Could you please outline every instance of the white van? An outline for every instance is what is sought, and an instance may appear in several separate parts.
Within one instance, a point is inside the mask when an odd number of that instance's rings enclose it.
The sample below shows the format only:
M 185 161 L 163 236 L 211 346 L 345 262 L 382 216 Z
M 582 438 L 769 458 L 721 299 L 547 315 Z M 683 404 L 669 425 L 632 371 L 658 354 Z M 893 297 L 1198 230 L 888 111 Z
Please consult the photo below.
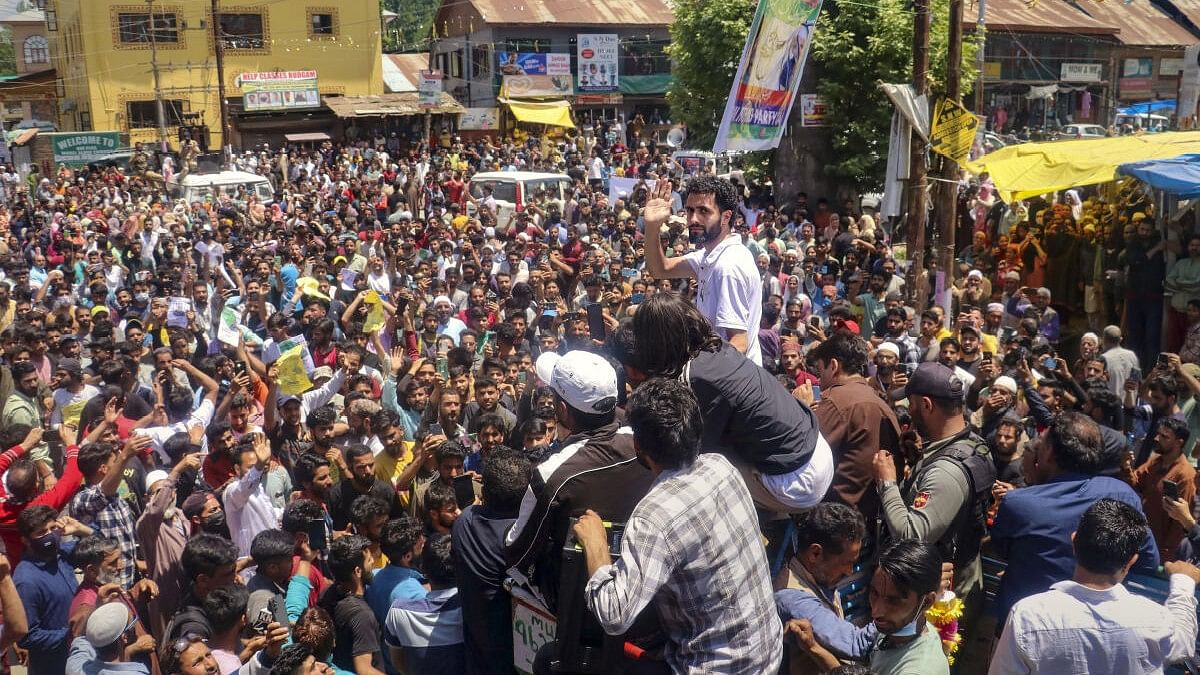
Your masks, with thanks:
M 1134 127 L 1149 130 L 1164 131 L 1169 129 L 1170 121 L 1168 117 L 1162 115 L 1146 113 L 1140 114 L 1119 114 L 1115 116 L 1114 124 L 1119 130 L 1122 125 L 1128 124 Z
M 471 196 L 478 201 L 484 198 L 483 187 L 488 185 L 492 190 L 492 196 L 496 204 L 496 221 L 502 227 L 514 213 L 520 213 L 533 196 L 543 189 L 546 193 L 543 205 L 548 202 L 557 204 L 560 209 L 569 197 L 573 186 L 573 180 L 567 175 L 561 174 L 519 171 L 511 172 L 488 172 L 475 174 L 470 180 L 469 187 Z M 467 215 L 474 217 L 478 209 L 475 203 L 469 201 L 467 205 Z
M 260 203 L 270 203 L 274 201 L 274 189 L 269 178 L 247 172 L 230 170 L 211 173 L 201 173 L 189 174 L 181 180 L 177 179 L 167 184 L 169 192 L 174 196 L 185 199 L 189 203 L 208 200 L 215 202 L 220 195 L 227 195 L 234 198 L 238 197 L 238 187 L 244 187 L 247 193 L 256 197 Z

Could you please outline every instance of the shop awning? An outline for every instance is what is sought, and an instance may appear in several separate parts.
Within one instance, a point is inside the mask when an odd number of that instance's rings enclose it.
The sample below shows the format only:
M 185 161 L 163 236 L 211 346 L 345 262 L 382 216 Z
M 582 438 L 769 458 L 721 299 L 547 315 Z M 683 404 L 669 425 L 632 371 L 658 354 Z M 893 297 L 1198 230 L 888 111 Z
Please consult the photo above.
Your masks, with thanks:
M 1170 159 L 1122 164 L 1117 170 L 1120 175 L 1133 177 L 1148 184 L 1153 188 L 1175 196 L 1180 199 L 1194 199 L 1200 196 L 1200 154 L 1188 154 Z
M 427 108 L 420 106 L 418 91 L 368 96 L 326 96 L 321 99 L 324 105 L 340 118 L 406 116 L 430 114 L 462 114 L 467 110 L 448 93 L 440 92 L 437 105 Z
M 316 142 L 333 140 L 326 132 L 310 132 L 308 133 L 293 133 L 283 135 L 288 142 Z
M 967 165 L 968 170 L 976 174 L 988 172 L 1000 195 L 1005 200 L 1022 199 L 1078 186 L 1108 182 L 1117 178 L 1117 168 L 1122 164 L 1177 157 L 1191 153 L 1200 153 L 1200 131 L 1169 132 L 1119 137 L 1041 142 L 1011 145 L 986 155 Z
M 567 128 L 575 128 L 570 113 L 570 104 L 564 101 L 540 102 L 508 101 L 509 108 L 516 119 L 523 122 L 542 124 Z

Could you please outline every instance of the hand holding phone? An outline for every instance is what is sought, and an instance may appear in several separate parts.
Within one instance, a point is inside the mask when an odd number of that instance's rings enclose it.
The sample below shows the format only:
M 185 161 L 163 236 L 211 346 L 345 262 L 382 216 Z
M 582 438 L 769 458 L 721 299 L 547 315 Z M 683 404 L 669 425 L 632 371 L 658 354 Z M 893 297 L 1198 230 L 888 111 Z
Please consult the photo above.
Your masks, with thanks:
M 1173 480 L 1163 479 L 1161 484 L 1162 486 L 1162 493 L 1165 498 L 1175 500 L 1180 498 L 1179 484 Z
M 454 478 L 453 487 L 457 504 L 460 510 L 475 504 L 474 476 L 470 474 L 464 474 Z

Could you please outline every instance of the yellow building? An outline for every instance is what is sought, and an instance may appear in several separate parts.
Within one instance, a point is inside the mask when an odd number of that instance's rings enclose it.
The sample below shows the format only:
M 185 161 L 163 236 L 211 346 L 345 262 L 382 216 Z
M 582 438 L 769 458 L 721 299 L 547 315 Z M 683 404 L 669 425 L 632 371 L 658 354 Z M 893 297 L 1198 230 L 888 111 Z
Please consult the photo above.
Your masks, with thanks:
M 46 18 L 52 58 L 60 84 L 59 130 L 107 130 L 127 132 L 131 142 L 154 142 L 159 135 L 153 71 L 158 70 L 168 141 L 177 149 L 180 126 L 199 125 L 207 128 L 210 149 L 222 145 L 215 35 L 219 35 L 224 48 L 224 81 L 232 144 L 239 148 L 266 141 L 278 142 L 284 134 L 327 131 L 337 120 L 320 102 L 323 96 L 383 94 L 379 0 L 64 0 L 47 0 Z M 292 77 L 262 77 L 264 73 L 291 73 Z M 213 5 L 219 4 L 214 22 Z

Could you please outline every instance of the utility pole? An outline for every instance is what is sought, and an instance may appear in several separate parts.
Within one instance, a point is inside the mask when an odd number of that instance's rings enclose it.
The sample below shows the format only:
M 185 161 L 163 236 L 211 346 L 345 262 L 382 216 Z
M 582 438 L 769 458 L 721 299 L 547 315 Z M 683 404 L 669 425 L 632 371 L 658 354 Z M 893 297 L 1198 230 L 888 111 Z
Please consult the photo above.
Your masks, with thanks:
M 978 11 L 975 34 L 978 42 L 978 48 L 976 56 L 976 62 L 977 78 L 975 86 L 975 113 L 981 116 L 985 114 L 984 77 L 985 62 L 986 32 L 986 0 L 976 0 Z
M 153 4 L 155 0 L 146 0 L 148 7 L 148 35 L 150 43 L 151 61 L 151 66 L 155 99 L 156 117 L 159 152 L 167 151 L 165 111 L 160 79 L 159 67 L 157 57 L 157 46 L 156 37 L 157 29 L 156 16 Z
M 426 108 L 424 116 L 424 142 L 432 157 L 431 127 L 432 123 L 432 114 L 431 109 Z M 431 27 L 431 34 L 428 55 L 427 68 L 430 73 L 434 70 L 436 37 L 436 21 L 433 21 Z
M 218 0 L 211 0 L 211 21 L 213 29 L 216 68 L 220 123 L 222 138 L 222 157 L 226 163 L 229 159 L 228 149 L 231 143 L 231 139 L 228 110 L 225 88 L 224 53 L 223 37 L 220 28 Z
M 926 299 L 924 292 L 919 289 L 918 279 L 924 267 L 924 250 L 926 242 L 926 148 L 919 134 L 912 133 L 910 147 L 910 168 L 907 234 L 907 256 L 909 263 L 907 287 L 914 307 L 919 311 L 924 310 Z M 927 94 L 927 75 L 929 58 L 930 0 L 913 0 L 914 29 L 913 34 L 913 86 L 916 98 Z
M 958 185 L 959 165 L 953 160 L 944 156 L 939 156 L 941 170 L 934 191 L 936 196 L 934 214 L 937 230 L 937 269 L 944 274 L 944 289 L 950 289 L 954 277 L 954 260 L 956 249 L 955 237 L 957 218 Z M 963 0 L 949 0 L 950 22 L 948 36 L 946 98 L 957 103 L 961 97 L 962 21 Z M 935 278 L 931 275 L 930 282 L 931 288 L 935 288 Z M 947 311 L 946 321 L 953 320 Z

